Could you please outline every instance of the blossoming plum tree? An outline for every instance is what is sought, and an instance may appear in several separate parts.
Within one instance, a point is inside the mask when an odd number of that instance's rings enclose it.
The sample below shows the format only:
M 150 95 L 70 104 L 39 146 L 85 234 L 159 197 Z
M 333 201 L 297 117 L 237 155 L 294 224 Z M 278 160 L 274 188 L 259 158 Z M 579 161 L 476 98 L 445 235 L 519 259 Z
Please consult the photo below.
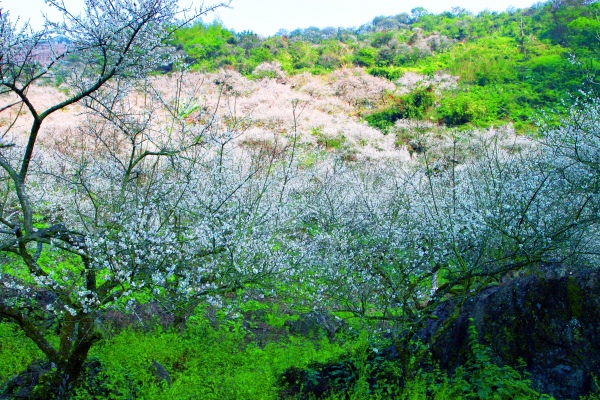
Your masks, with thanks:
M 586 104 L 584 119 L 581 111 L 574 110 L 561 129 L 549 132 L 543 143 L 516 143 L 501 132 L 491 136 L 471 137 L 467 144 L 472 154 L 457 166 L 455 153 L 446 154 L 448 163 L 434 165 L 428 150 L 422 154 L 422 166 L 375 165 L 333 166 L 319 175 L 323 183 L 309 192 L 306 210 L 299 220 L 313 227 L 307 234 L 305 246 L 310 247 L 307 271 L 312 270 L 322 284 L 313 293 L 332 308 L 365 318 L 395 321 L 404 338 L 414 338 L 406 332 L 417 333 L 439 303 L 453 298 L 457 307 L 484 288 L 511 274 L 528 273 L 548 273 L 550 269 L 558 267 L 568 272 L 581 265 L 597 265 L 599 208 L 597 185 L 597 103 Z M 406 343 L 398 349 L 407 349 Z
M 161 64 L 171 62 L 171 57 L 162 50 L 164 41 L 179 26 L 226 3 L 222 3 L 187 14 L 178 8 L 176 0 L 86 0 L 83 14 L 71 13 L 63 0 L 46 1 L 63 15 L 62 23 L 47 21 L 43 30 L 35 32 L 28 26 L 18 27 L 4 11 L 0 17 L 0 112 L 11 114 L 4 125 L 0 150 L 0 162 L 3 200 L 0 211 L 0 251 L 5 255 L 0 293 L 0 315 L 17 324 L 56 367 L 49 391 L 56 397 L 67 396 L 78 377 L 91 346 L 100 338 L 96 311 L 148 284 L 157 295 L 169 291 L 194 297 L 233 289 L 246 282 L 259 279 L 275 268 L 264 254 L 275 249 L 265 237 L 274 233 L 261 230 L 260 217 L 264 215 L 259 201 L 272 174 L 246 169 L 234 177 L 227 163 L 232 157 L 225 149 L 236 129 L 232 122 L 219 126 L 213 117 L 203 124 L 185 123 L 188 112 L 178 103 L 163 107 L 162 115 L 156 108 L 134 109 L 128 105 L 128 96 Z M 61 152 L 39 147 L 44 122 L 55 113 L 77 103 L 86 107 L 89 117 L 81 129 L 80 141 Z M 48 107 L 41 107 L 30 93 L 33 86 L 57 83 L 66 96 Z M 242 191 L 255 193 L 256 203 L 235 203 Z M 241 268 L 252 264 L 253 278 L 241 277 Z M 57 331 L 61 341 L 56 345 L 48 339 L 48 332 Z M 26 133 L 17 129 L 24 118 L 31 126 Z M 242 239 L 256 243 L 257 247 L 239 245 Z M 216 148 L 205 157 L 199 148 Z M 192 200 L 204 207 L 187 207 Z M 206 197 L 192 196 L 203 189 Z M 247 229 L 242 233 L 237 229 L 240 224 Z M 221 266 L 215 273 L 211 263 Z M 60 35 L 61 45 L 54 39 Z

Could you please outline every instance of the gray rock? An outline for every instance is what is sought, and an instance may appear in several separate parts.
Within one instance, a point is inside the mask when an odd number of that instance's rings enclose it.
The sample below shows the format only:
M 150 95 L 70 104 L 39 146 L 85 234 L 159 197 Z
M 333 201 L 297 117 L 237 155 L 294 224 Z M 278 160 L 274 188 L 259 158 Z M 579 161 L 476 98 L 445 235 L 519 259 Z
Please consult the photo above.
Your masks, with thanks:
M 515 279 L 503 285 L 488 288 L 466 302 L 455 321 L 431 344 L 432 353 L 444 369 L 452 370 L 466 361 L 469 353 L 467 334 L 469 318 L 473 318 L 481 343 L 490 348 L 495 362 L 506 365 L 517 366 L 520 359 L 524 361 L 535 389 L 559 399 L 578 398 L 596 389 L 593 376 L 600 377 L 600 271 L 587 271 L 568 276 L 545 278 L 530 276 Z M 420 334 L 422 340 L 429 341 L 450 315 L 454 304 L 451 300 L 440 305 L 433 313 L 439 317 L 429 321 L 427 326 Z
M 166 368 L 155 360 L 152 360 L 152 363 L 150 369 L 155 378 L 156 378 L 158 382 L 165 381 L 168 385 L 170 388 L 172 384 L 172 382 L 171 378 Z

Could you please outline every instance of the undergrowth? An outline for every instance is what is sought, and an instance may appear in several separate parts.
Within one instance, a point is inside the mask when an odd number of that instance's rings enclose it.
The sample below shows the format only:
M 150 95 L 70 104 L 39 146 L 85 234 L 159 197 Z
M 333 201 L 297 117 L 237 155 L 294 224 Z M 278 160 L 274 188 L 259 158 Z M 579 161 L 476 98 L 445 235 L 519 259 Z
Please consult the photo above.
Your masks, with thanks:
M 190 318 L 185 329 L 144 331 L 127 327 L 96 346 L 90 356 L 86 372 L 72 398 L 135 399 L 276 399 L 280 398 L 305 399 L 432 399 L 551 399 L 532 389 L 530 380 L 515 368 L 493 364 L 488 348 L 478 342 L 477 331 L 472 323 L 469 329 L 470 357 L 450 375 L 431 362 L 412 372 L 389 355 L 388 341 L 367 333 L 366 329 L 346 332 L 333 340 L 325 336 L 310 339 L 283 333 L 280 337 L 261 346 L 256 335 L 240 320 L 212 320 L 198 314 Z M 0 323 L 0 379 L 5 382 L 41 355 L 21 333 L 5 323 Z M 281 313 L 273 309 L 264 319 L 280 329 L 284 326 Z M 280 378 L 285 374 L 297 380 L 290 385 Z

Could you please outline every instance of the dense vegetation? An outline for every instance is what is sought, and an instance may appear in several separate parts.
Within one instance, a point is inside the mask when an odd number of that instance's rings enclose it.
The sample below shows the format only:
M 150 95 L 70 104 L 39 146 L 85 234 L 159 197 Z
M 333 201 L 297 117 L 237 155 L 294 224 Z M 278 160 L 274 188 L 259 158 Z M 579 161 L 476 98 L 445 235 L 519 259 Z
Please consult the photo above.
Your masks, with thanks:
M 520 275 L 563 275 L 598 266 L 600 251 L 600 102 L 594 88 L 598 4 L 578 2 L 540 4 L 530 9 L 472 15 L 460 8 L 435 16 L 420 8 L 394 17 L 380 17 L 359 29 L 310 28 L 262 38 L 250 32 L 235 33 L 218 24 L 182 24 L 176 0 L 96 0 L 81 17 L 65 12 L 62 0 L 47 0 L 64 14 L 66 24 L 47 24 L 40 33 L 18 28 L 6 12 L 0 13 L 0 280 L 0 396 L 39 398 L 249 398 L 418 398 L 545 398 L 529 379 L 527 361 L 502 366 L 492 355 L 472 323 L 465 334 L 469 353 L 457 369 L 443 370 L 430 352 L 432 343 L 474 295 Z M 388 138 L 364 123 L 390 134 L 395 153 L 408 153 L 405 159 L 362 156 L 357 149 Z M 421 333 L 438 317 L 437 307 L 447 307 L 447 316 L 428 341 Z M 515 135 L 509 123 L 526 132 L 542 119 L 534 138 Z M 330 113 L 347 125 L 328 126 Z M 69 126 L 51 125 L 76 113 Z M 425 77 L 420 85 L 405 83 L 412 76 Z M 179 55 L 164 49 L 166 43 L 180 48 Z M 300 85 L 290 98 L 281 90 Z M 578 290 L 571 290 L 571 300 L 583 298 Z M 68 47 L 54 41 L 59 33 Z
M 372 22 L 355 29 L 335 28 L 309 28 L 280 33 L 271 37 L 263 38 L 251 32 L 234 32 L 217 23 L 206 25 L 200 23 L 179 31 L 171 43 L 184 51 L 188 61 L 197 69 L 233 68 L 248 76 L 263 77 L 255 69 L 260 63 L 277 61 L 289 75 L 309 70 L 312 74 L 326 74 L 336 69 L 353 65 L 366 68 L 371 74 L 396 80 L 408 71 L 429 75 L 447 73 L 459 77 L 459 87 L 436 90 L 422 104 L 419 100 L 426 86 L 411 95 L 399 96 L 393 93 L 386 103 L 376 105 L 377 110 L 364 109 L 363 114 L 374 126 L 386 129 L 398 118 L 425 118 L 452 126 L 486 127 L 512 122 L 519 130 L 530 129 L 539 117 L 539 110 L 565 110 L 563 101 L 570 102 L 586 81 L 585 73 L 595 72 L 600 43 L 597 38 L 599 5 L 595 2 L 569 1 L 540 3 L 528 9 L 513 9 L 498 13 L 485 11 L 475 16 L 460 7 L 437 15 L 420 8 L 394 16 L 375 18 Z

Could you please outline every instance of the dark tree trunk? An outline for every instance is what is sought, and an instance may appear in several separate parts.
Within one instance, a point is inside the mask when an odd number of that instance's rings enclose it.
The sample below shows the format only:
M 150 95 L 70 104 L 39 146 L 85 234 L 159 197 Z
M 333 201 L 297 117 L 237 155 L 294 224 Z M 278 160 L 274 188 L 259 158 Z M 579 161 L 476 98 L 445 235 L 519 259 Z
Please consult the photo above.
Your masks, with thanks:
M 60 359 L 57 365 L 57 369 L 51 381 L 52 383 L 51 387 L 52 393 L 57 399 L 68 399 L 82 372 L 90 349 L 97 341 L 101 339 L 101 335 L 94 330 L 94 323 L 92 317 L 87 314 L 80 315 L 74 317 L 68 318 L 65 323 L 61 332 L 61 340 Z

